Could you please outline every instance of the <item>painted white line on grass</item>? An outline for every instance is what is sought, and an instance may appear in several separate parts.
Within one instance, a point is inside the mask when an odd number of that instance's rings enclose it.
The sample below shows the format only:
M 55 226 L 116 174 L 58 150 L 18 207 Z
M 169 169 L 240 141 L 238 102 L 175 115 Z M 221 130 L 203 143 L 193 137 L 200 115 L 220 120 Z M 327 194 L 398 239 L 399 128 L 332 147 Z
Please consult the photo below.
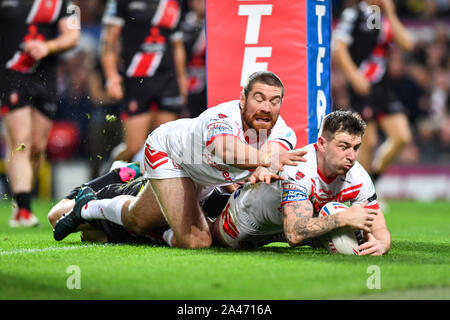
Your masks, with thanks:
M 93 245 L 84 245 L 82 246 L 75 246 L 55 247 L 39 248 L 21 249 L 9 251 L 0 251 L 0 255 L 10 255 L 28 253 L 44 252 L 49 251 L 63 251 L 79 249 L 85 248 L 94 247 Z

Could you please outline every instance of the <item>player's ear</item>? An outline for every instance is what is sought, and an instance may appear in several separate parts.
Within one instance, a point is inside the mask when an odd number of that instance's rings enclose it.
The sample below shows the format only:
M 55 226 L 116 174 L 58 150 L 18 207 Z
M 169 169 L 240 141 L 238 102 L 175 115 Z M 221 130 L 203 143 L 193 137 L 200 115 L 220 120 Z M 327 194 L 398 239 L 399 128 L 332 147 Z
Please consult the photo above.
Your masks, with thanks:
M 325 149 L 326 143 L 327 143 L 326 139 L 322 136 L 319 136 L 317 142 L 317 146 L 319 150 L 324 151 Z
M 245 95 L 244 90 L 241 91 L 240 100 L 241 108 L 244 108 L 245 102 L 246 98 L 245 100 Z

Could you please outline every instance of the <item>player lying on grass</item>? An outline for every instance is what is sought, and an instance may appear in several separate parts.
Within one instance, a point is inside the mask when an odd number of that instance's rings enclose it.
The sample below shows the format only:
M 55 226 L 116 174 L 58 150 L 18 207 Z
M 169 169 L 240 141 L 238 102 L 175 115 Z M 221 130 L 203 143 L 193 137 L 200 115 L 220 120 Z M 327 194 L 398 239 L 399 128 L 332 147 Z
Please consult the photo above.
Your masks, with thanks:
M 384 217 L 377 203 L 375 189 L 369 175 L 356 160 L 365 128 L 365 123 L 356 113 L 335 111 L 325 117 L 317 142 L 306 146 L 306 162 L 301 162 L 294 166 L 285 166 L 280 175 L 285 178 L 268 184 L 260 183 L 253 185 L 249 183 L 241 187 L 232 194 L 224 210 L 211 228 L 214 239 L 224 246 L 236 248 L 247 247 L 257 247 L 270 242 L 274 235 L 283 231 L 289 244 L 295 246 L 304 244 L 337 228 L 348 226 L 365 231 L 367 242 L 359 246 L 362 255 L 381 255 L 389 252 L 391 241 Z M 330 201 L 347 202 L 352 206 L 344 212 L 324 217 L 317 217 L 321 208 Z
M 279 234 L 284 231 L 288 242 L 292 246 L 307 244 L 312 240 L 339 227 L 349 226 L 366 231 L 368 241 L 360 246 L 361 255 L 381 255 L 387 253 L 390 247 L 390 235 L 383 215 L 376 201 L 375 189 L 368 175 L 356 161 L 356 157 L 364 130 L 364 122 L 354 113 L 338 111 L 330 114 L 324 120 L 320 136 L 317 143 L 306 146 L 308 150 L 307 162 L 292 166 L 286 166 L 282 176 L 286 179 L 269 184 L 259 183 L 255 184 L 249 183 L 234 191 L 219 218 L 215 220 L 211 228 L 214 242 L 218 245 L 237 248 L 259 247 L 280 238 Z M 123 227 L 107 221 L 96 219 L 88 219 L 89 224 L 104 232 L 91 232 L 86 240 L 97 241 L 154 243 L 171 244 L 174 232 L 170 229 L 156 229 L 146 235 L 138 236 Z M 112 197 L 119 194 L 136 195 L 143 185 L 144 179 L 140 178 L 126 185 L 112 185 L 97 193 L 98 198 Z M 331 201 L 348 202 L 353 205 L 345 212 L 326 217 L 316 217 L 322 206 Z M 72 210 L 75 201 L 66 200 L 64 206 L 57 205 L 50 213 L 49 218 L 52 225 L 64 214 Z M 217 201 L 211 197 L 205 202 L 215 204 L 215 208 L 206 210 L 209 216 L 217 216 L 225 201 Z
M 54 239 L 61 240 L 76 229 L 84 221 L 83 214 L 91 218 L 105 219 L 120 225 L 138 234 L 144 234 L 157 227 L 169 224 L 174 233 L 173 245 L 177 247 L 192 248 L 210 247 L 212 240 L 209 225 L 198 204 L 202 192 L 215 186 L 229 185 L 244 180 L 252 174 L 250 170 L 259 167 L 269 167 L 279 170 L 284 165 L 304 161 L 302 150 L 289 151 L 297 144 L 295 134 L 279 115 L 285 88 L 280 79 L 273 73 L 264 71 L 255 73 L 250 76 L 239 100 L 226 102 L 205 111 L 197 118 L 175 120 L 162 125 L 151 133 L 146 141 L 145 158 L 145 173 L 149 181 L 137 197 L 122 196 L 111 199 L 112 203 L 98 215 L 99 211 L 80 212 L 82 207 L 91 200 L 96 200 L 95 194 L 87 189 L 77 199 L 77 203 L 72 213 L 65 216 L 56 223 L 54 230 Z M 259 179 L 266 180 L 277 175 L 270 173 L 254 175 Z
M 115 163 L 108 173 L 96 179 L 75 188 L 63 199 L 50 210 L 48 217 L 50 223 L 54 228 L 56 223 L 62 216 L 71 212 L 75 204 L 75 199 L 80 191 L 85 188 L 90 188 L 96 195 L 99 200 L 108 199 L 123 195 L 130 196 L 137 196 L 148 182 L 149 178 L 144 178 L 137 164 L 133 163 L 124 163 L 119 161 Z M 74 232 L 81 232 L 81 239 L 85 241 L 116 243 L 166 244 L 162 238 L 164 231 L 169 229 L 168 225 L 156 228 L 144 234 L 137 234 L 124 227 L 109 221 L 101 219 L 90 219 L 78 227 Z M 201 199 L 208 198 L 200 203 L 203 211 L 209 216 L 216 217 L 220 214 L 227 201 L 230 194 L 223 190 L 220 193 L 218 187 L 210 194 L 206 195 Z M 168 235 L 173 234 L 170 229 Z M 86 205 L 91 206 L 91 202 Z

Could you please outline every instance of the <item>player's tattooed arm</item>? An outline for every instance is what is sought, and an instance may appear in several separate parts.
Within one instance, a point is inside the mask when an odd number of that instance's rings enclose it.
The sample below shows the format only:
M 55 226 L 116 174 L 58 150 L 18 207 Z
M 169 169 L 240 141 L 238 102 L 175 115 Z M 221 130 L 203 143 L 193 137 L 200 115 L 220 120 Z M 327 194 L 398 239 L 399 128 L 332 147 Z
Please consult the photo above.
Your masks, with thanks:
M 106 25 L 102 31 L 101 45 L 102 53 L 113 53 L 117 54 L 118 53 L 120 48 L 119 45 L 119 40 L 121 31 L 121 27 L 120 26 L 112 25 Z
M 117 66 L 120 49 L 120 41 L 121 27 L 117 25 L 109 24 L 103 26 L 101 41 L 101 46 L 102 62 L 107 77 L 114 73 L 117 73 Z
M 119 73 L 118 69 L 120 46 L 120 40 L 121 28 L 119 25 L 105 25 L 102 31 L 101 50 L 101 60 L 106 80 L 106 88 L 108 96 L 114 99 L 119 100 L 123 98 L 122 78 Z
M 313 205 L 308 199 L 303 201 L 297 201 L 284 204 L 282 209 L 284 218 L 284 222 L 283 222 L 286 238 L 290 246 L 295 246 L 302 245 L 306 240 L 320 236 L 333 230 L 340 226 L 337 216 L 333 215 L 322 217 L 313 217 Z

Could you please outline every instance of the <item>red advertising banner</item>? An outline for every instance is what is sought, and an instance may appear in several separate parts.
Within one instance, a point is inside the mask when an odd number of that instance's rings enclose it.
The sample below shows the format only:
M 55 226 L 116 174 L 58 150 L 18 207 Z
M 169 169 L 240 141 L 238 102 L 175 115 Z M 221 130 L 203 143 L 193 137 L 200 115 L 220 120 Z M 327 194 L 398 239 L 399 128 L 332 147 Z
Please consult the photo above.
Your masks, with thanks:
M 285 97 L 282 105 L 281 114 L 286 122 L 297 133 L 297 147 L 308 144 L 308 58 L 307 5 L 311 0 L 206 0 L 206 25 L 208 105 L 210 107 L 229 100 L 238 99 L 246 78 L 255 71 L 264 70 L 272 71 L 279 76 L 285 87 Z M 320 3 L 325 3 L 329 0 L 315 0 Z

